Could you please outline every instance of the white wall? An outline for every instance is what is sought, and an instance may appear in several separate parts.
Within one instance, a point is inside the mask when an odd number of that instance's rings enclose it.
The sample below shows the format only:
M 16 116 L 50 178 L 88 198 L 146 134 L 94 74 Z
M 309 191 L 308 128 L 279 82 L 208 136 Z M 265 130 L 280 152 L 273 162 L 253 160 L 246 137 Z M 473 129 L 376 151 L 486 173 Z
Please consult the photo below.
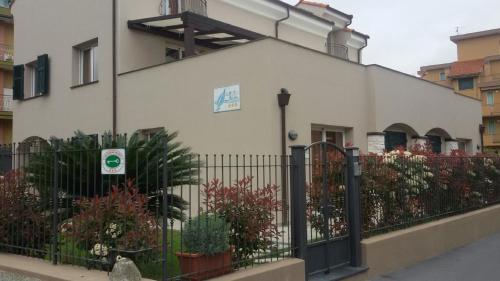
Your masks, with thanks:
M 50 62 L 50 93 L 46 96 L 23 101 L 16 101 L 13 106 L 14 116 L 14 141 L 21 141 L 31 136 L 39 136 L 45 138 L 55 135 L 60 136 L 70 136 L 78 128 L 90 133 L 101 132 L 112 129 L 112 114 L 111 110 L 112 94 L 112 58 L 111 53 L 112 47 L 112 0 L 52 0 L 48 1 L 32 0 L 19 0 L 14 3 L 12 10 L 15 20 L 15 53 L 14 64 L 23 64 L 36 60 L 37 56 L 43 54 L 48 54 Z M 99 83 L 75 89 L 70 89 L 73 83 L 72 75 L 73 63 L 73 46 L 89 40 L 97 37 L 99 41 L 98 54 L 98 61 Z

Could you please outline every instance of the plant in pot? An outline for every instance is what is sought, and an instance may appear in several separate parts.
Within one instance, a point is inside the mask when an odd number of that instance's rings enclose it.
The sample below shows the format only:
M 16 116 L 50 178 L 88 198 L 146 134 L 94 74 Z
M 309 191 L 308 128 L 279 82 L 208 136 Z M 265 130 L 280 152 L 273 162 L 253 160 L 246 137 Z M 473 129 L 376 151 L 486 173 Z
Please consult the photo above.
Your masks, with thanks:
M 224 218 L 215 215 L 203 214 L 188 222 L 183 237 L 183 242 L 185 246 L 186 252 L 176 253 L 180 264 L 184 280 L 191 280 L 195 281 L 204 280 L 226 274 L 232 271 L 231 260 L 231 248 L 229 243 L 230 227 Z

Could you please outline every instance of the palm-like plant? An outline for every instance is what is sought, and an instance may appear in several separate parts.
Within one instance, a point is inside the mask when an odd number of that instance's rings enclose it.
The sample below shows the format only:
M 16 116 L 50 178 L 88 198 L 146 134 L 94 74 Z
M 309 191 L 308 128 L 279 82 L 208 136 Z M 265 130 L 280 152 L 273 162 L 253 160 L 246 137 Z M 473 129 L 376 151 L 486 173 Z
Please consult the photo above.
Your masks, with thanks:
M 48 202 L 54 191 L 55 181 L 57 181 L 59 206 L 70 216 L 72 203 L 75 199 L 99 196 L 106 196 L 111 190 L 113 185 L 117 186 L 129 179 L 133 180 L 141 193 L 148 195 L 150 204 L 149 208 L 156 213 L 162 214 L 162 203 L 163 187 L 167 189 L 167 217 L 175 219 L 183 219 L 182 211 L 186 209 L 187 202 L 173 192 L 176 186 L 197 184 L 197 180 L 195 176 L 198 162 L 194 160 L 189 148 L 176 141 L 177 133 L 169 133 L 165 130 L 161 130 L 149 139 L 142 138 L 140 134 L 136 133 L 129 138 L 119 137 L 113 140 L 109 134 L 104 135 L 100 144 L 94 138 L 79 131 L 75 132 L 75 137 L 64 141 L 55 138 L 51 139 L 48 145 L 39 151 L 29 153 L 26 169 L 31 184 L 36 187 L 42 199 Z M 101 175 L 101 150 L 107 148 L 126 148 L 126 174 L 119 176 Z M 164 167 L 166 163 L 168 179 L 164 175 Z

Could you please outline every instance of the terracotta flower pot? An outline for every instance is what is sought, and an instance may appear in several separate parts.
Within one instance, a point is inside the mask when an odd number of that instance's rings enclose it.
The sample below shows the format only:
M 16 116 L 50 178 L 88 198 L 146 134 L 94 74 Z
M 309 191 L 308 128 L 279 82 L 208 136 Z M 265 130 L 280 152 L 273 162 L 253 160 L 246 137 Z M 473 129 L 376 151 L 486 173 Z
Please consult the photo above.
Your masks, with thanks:
M 228 251 L 211 256 L 207 256 L 202 254 L 180 253 L 175 253 L 178 258 L 183 276 L 183 280 L 198 281 L 204 280 L 226 274 L 232 272 L 231 257 L 232 249 L 229 249 Z

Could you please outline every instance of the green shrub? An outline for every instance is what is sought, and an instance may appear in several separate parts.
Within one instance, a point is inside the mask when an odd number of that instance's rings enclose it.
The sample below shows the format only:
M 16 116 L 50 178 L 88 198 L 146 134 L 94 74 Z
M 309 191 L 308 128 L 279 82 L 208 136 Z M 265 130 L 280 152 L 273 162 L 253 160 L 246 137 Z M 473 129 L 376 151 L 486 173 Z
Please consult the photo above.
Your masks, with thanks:
M 209 256 L 225 252 L 229 249 L 229 234 L 230 227 L 223 218 L 213 215 L 203 214 L 188 222 L 185 232 L 183 235 L 184 243 L 189 253 L 197 253 L 207 255 Z

